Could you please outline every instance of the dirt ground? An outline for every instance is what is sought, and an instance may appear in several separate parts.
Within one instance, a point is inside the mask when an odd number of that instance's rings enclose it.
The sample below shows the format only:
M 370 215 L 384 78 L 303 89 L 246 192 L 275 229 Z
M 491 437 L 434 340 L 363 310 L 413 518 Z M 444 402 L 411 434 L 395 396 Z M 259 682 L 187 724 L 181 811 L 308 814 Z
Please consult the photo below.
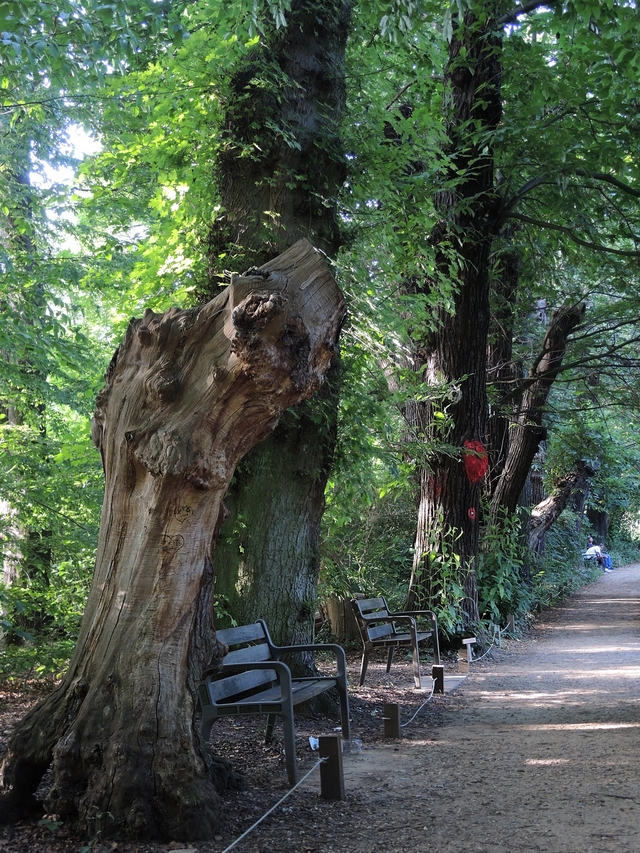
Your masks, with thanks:
M 471 666 L 470 676 L 454 690 L 429 701 L 413 722 L 408 721 L 427 696 L 414 690 L 409 661 L 399 661 L 387 677 L 382 659 L 370 665 L 365 688 L 357 688 L 358 655 L 350 655 L 350 670 L 353 737 L 362 741 L 362 751 L 344 754 L 345 801 L 321 800 L 318 768 L 246 837 L 236 840 L 288 792 L 281 740 L 268 747 L 261 742 L 262 720 L 224 721 L 213 726 L 212 747 L 232 760 L 250 782 L 249 789 L 225 794 L 223 821 L 215 841 L 204 843 L 124 844 L 72 837 L 63 826 L 51 830 L 34 822 L 0 830 L 0 851 L 11 853 L 76 853 L 93 841 L 92 850 L 125 853 L 221 853 L 230 849 L 243 853 L 420 853 L 431 848 L 442 853 L 507 853 L 511 851 L 547 851 L 555 853 L 640 853 L 640 563 L 604 575 L 557 609 L 546 613 L 524 639 L 507 641 Z M 297 717 L 297 743 L 301 775 L 318 763 L 307 738 L 331 732 L 337 722 L 319 717 Z M 32 699 L 19 694 L 0 696 L 0 752 L 12 727 Z M 383 741 L 382 702 L 400 703 L 404 734 L 401 741 Z M 445 671 L 452 676 L 457 666 L 449 660 Z

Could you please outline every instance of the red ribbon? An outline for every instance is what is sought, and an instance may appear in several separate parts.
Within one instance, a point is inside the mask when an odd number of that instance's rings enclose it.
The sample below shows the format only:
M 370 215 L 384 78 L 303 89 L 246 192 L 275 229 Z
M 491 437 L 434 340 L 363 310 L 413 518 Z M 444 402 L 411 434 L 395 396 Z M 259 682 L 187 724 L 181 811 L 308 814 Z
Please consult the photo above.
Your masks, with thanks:
M 475 484 L 481 481 L 487 472 L 488 468 L 488 455 L 487 450 L 483 443 L 478 440 L 468 440 L 463 443 L 464 450 L 468 452 L 463 452 L 463 459 L 465 472 L 470 483 Z

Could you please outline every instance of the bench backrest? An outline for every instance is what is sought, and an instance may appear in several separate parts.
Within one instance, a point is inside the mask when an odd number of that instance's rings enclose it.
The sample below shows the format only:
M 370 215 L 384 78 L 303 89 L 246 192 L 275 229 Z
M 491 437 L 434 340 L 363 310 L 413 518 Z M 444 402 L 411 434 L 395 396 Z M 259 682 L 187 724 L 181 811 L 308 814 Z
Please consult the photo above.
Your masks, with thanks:
M 208 704 L 212 701 L 218 703 L 232 702 L 245 698 L 271 684 L 277 680 L 276 672 L 270 669 L 250 670 L 231 674 L 223 668 L 220 672 L 208 675 L 201 686 L 200 691 L 201 700 Z M 223 666 L 272 660 L 271 639 L 265 624 L 261 621 L 253 624 L 223 629 L 217 632 L 217 639 L 226 644 L 230 649 L 223 659 Z
M 371 641 L 392 635 L 396 632 L 390 616 L 386 600 L 382 597 L 367 599 L 353 599 L 352 604 L 356 620 L 363 642 Z M 385 621 L 376 621 L 376 617 Z
M 272 659 L 271 638 L 264 622 L 260 621 L 252 624 L 223 629 L 216 632 L 217 639 L 227 645 L 229 650 L 223 660 L 223 665 L 269 660 Z

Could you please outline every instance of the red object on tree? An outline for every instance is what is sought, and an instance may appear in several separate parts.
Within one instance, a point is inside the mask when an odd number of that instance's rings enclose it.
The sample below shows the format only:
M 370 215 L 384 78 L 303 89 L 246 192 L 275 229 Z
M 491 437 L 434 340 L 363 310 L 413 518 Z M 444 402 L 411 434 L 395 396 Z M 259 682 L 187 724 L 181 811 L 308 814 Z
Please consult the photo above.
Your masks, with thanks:
M 487 449 L 481 441 L 477 440 L 467 440 L 462 444 L 466 451 L 463 456 L 465 472 L 470 482 L 473 484 L 480 482 L 487 472 L 488 468 L 488 456 Z

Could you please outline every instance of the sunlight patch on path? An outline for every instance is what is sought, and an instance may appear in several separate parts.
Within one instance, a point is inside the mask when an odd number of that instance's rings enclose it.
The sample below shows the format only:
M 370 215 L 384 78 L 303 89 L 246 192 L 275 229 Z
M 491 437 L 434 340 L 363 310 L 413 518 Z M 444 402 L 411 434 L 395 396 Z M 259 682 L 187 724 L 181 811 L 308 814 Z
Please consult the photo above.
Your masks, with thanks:
M 636 728 L 640 728 L 640 722 L 636 723 L 612 722 L 590 722 L 588 723 L 547 724 L 526 725 L 522 726 L 523 729 L 533 731 L 544 731 L 548 730 L 567 731 L 607 730 Z

